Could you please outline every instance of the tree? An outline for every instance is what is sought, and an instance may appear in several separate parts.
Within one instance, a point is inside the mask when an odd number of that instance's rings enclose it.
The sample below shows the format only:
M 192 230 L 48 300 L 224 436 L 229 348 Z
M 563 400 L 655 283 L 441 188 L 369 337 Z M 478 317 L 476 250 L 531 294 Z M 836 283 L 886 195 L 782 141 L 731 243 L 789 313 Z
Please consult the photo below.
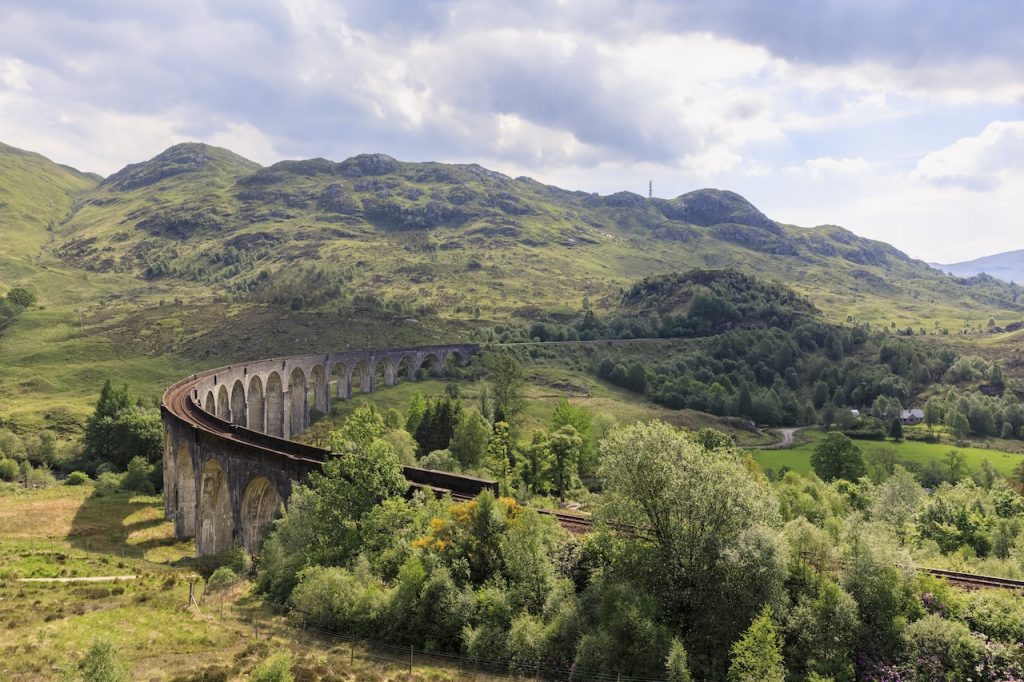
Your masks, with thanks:
M 645 576 L 663 611 L 675 624 L 703 632 L 703 649 L 691 652 L 700 658 L 708 676 L 720 678 L 725 672 L 724 652 L 716 643 L 735 639 L 737 623 L 748 622 L 762 603 L 781 596 L 785 560 L 773 530 L 766 528 L 777 519 L 777 506 L 769 489 L 755 481 L 738 455 L 728 450 L 706 451 L 690 436 L 658 421 L 613 429 L 601 444 L 599 473 L 604 483 L 604 497 L 598 516 L 633 525 L 639 531 L 624 540 L 649 557 Z M 748 580 L 752 573 L 760 575 L 757 581 Z
M 902 467 L 897 466 L 889 479 L 875 488 L 872 506 L 872 516 L 890 525 L 901 545 L 905 542 L 907 526 L 919 509 L 925 493 L 913 475 Z
M 506 495 L 510 489 L 510 477 L 513 465 L 513 449 L 509 426 L 506 422 L 496 422 L 494 426 L 494 430 L 487 447 L 487 466 L 491 473 L 498 479 L 500 484 L 505 489 L 501 492 Z
M 582 445 L 582 440 L 574 427 L 566 425 L 550 435 L 550 451 L 552 455 L 552 475 L 554 486 L 558 493 L 560 501 L 564 501 L 566 488 L 571 486 L 575 479 Z
M 961 440 L 967 437 L 970 432 L 970 423 L 965 415 L 961 412 L 957 410 L 953 410 L 947 414 L 947 421 L 956 439 Z
M 860 624 L 857 602 L 837 584 L 828 578 L 823 578 L 815 598 L 803 595 L 787 619 L 787 639 L 793 642 L 787 653 L 787 659 L 794 665 L 806 665 L 808 673 L 836 680 L 852 680 L 854 676 L 852 656 L 859 632 Z
M 405 425 L 405 430 L 411 434 L 415 434 L 418 428 L 428 404 L 421 393 L 415 393 L 411 399 Z
M 825 481 L 830 481 L 840 478 L 855 481 L 866 474 L 866 469 L 860 448 L 856 446 L 850 438 L 840 432 L 830 432 L 819 442 L 811 456 L 811 464 L 816 474 Z
M 13 304 L 24 309 L 35 305 L 36 301 L 36 295 L 27 289 L 20 287 L 15 287 L 8 291 L 6 298 Z
M 689 669 L 688 656 L 687 652 L 681 640 L 674 638 L 670 647 L 668 656 L 666 660 L 667 682 L 693 682 L 693 678 Z
M 161 459 L 163 448 L 163 427 L 159 412 L 134 405 L 126 384 L 115 388 L 108 379 L 103 386 L 93 414 L 87 419 L 83 438 L 84 454 L 87 458 L 96 462 L 107 461 L 119 467 L 125 467 L 134 456 L 143 456 L 147 461 L 155 463 Z
M 450 450 L 464 468 L 471 468 L 479 466 L 486 451 L 488 441 L 491 434 L 490 426 L 477 410 L 471 408 L 462 411 L 449 445 Z
M 573 426 L 582 440 L 580 467 L 581 471 L 585 468 L 585 464 L 596 457 L 597 439 L 593 431 L 593 417 L 589 410 L 581 406 L 574 405 L 562 397 L 557 404 L 552 416 L 551 430 L 555 431 L 564 426 Z
M 890 422 L 889 435 L 892 439 L 898 441 L 903 439 L 903 429 L 901 420 L 899 418 L 895 418 Z
M 528 490 L 534 494 L 545 493 L 550 479 L 550 469 L 552 465 L 550 446 L 547 434 L 542 431 L 534 432 L 531 443 L 521 455 L 518 464 L 520 478 Z
M 821 409 L 829 399 L 828 385 L 823 381 L 818 380 L 814 385 L 813 390 L 813 404 L 816 409 Z
M 954 483 L 962 477 L 965 462 L 965 458 L 963 454 L 957 450 L 951 450 L 943 457 L 947 472 L 948 480 Z
M 458 423 L 462 409 L 461 403 L 446 397 L 428 401 L 426 409 L 414 434 L 421 454 L 427 453 L 448 448 Z
M 943 417 L 944 407 L 941 401 L 937 398 L 933 396 L 926 402 L 924 410 L 924 418 L 925 422 L 928 426 L 931 432 L 935 425 L 941 423 Z
M 766 605 L 738 642 L 733 644 L 731 651 L 731 661 L 728 672 L 728 682 L 783 682 L 785 678 L 781 640 L 771 619 L 772 615 L 771 607 Z
M 502 349 L 489 357 L 489 364 L 491 383 L 490 393 L 493 406 L 493 416 L 495 421 L 504 421 L 511 426 L 516 423 L 519 415 L 525 407 L 525 399 L 523 395 L 524 375 L 522 368 L 517 358 L 508 349 Z

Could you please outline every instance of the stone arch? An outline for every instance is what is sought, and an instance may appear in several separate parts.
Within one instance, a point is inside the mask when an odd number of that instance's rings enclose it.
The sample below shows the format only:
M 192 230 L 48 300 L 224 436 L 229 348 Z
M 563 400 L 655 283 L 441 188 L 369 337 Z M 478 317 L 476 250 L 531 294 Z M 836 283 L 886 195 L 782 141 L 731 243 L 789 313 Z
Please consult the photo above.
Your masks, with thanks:
M 440 376 L 444 370 L 444 360 L 437 352 L 429 352 L 424 355 L 418 368 L 420 377 L 435 376 Z
M 347 399 L 351 397 L 351 385 L 348 365 L 343 362 L 337 362 L 332 365 L 331 372 L 332 379 L 336 382 L 335 395 L 341 399 Z
M 256 554 L 263 538 L 270 525 L 280 512 L 283 502 L 275 486 L 265 476 L 252 479 L 246 488 L 241 505 L 241 534 L 243 547 L 251 554 Z
M 280 375 L 276 371 L 269 374 L 266 385 L 266 412 L 267 434 L 271 436 L 280 437 L 285 437 L 284 391 Z
M 204 402 L 204 410 L 210 414 L 216 414 L 216 399 L 214 394 L 212 390 L 207 393 L 206 398 Z
M 247 418 L 246 425 L 248 429 L 261 432 L 265 432 L 266 427 L 265 418 L 266 413 L 265 408 L 265 401 L 262 381 L 259 376 L 254 375 L 250 380 L 247 395 Z
M 227 388 L 224 384 L 221 384 L 217 394 L 216 411 L 216 416 L 220 419 L 227 421 L 230 421 L 230 397 Z
M 375 361 L 373 374 L 374 378 L 374 385 L 392 386 L 396 383 L 397 373 L 397 369 L 395 363 L 387 355 L 379 358 Z
M 197 554 L 202 555 L 218 555 L 231 549 L 233 537 L 233 522 L 230 490 L 226 476 L 216 459 L 210 459 L 204 465 L 201 477 L 199 520 L 197 539 Z
M 179 445 L 174 455 L 174 478 L 173 505 L 176 536 L 180 538 L 191 538 L 195 536 L 196 528 L 196 483 L 192 455 L 187 442 Z
M 309 382 L 309 396 L 308 401 L 309 405 L 325 415 L 329 410 L 329 391 L 327 375 L 323 366 L 318 364 L 314 366 L 310 373 Z
M 232 423 L 243 427 L 247 425 L 246 406 L 246 395 L 243 382 L 239 379 L 234 382 L 230 396 L 230 414 Z
M 415 357 L 410 354 L 404 354 L 395 366 L 395 373 L 396 379 L 404 379 L 415 382 L 417 369 L 415 365 Z
M 371 393 L 374 389 L 374 375 L 369 358 L 362 358 L 353 365 L 350 382 L 354 385 L 358 385 L 361 393 Z
M 290 398 L 290 414 L 289 433 L 291 437 L 304 431 L 308 423 L 307 384 L 307 377 L 301 368 L 295 367 L 289 376 L 288 390 Z

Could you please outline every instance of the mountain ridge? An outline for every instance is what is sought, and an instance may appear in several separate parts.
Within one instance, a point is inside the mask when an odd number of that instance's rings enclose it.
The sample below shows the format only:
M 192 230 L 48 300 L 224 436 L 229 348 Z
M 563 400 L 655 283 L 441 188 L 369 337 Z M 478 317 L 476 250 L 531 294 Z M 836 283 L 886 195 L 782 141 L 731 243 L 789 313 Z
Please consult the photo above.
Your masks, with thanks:
M 957 263 L 945 264 L 932 263 L 932 266 L 956 276 L 965 277 L 979 276 L 983 273 L 1007 282 L 1024 282 L 1024 248 L 995 254 Z
M 604 195 L 560 188 L 523 176 L 514 178 L 476 164 L 410 163 L 382 154 L 360 154 L 338 162 L 321 158 L 281 161 L 264 167 L 224 148 L 195 142 L 175 145 L 145 161 L 129 164 L 99 182 L 81 180 L 65 216 L 48 224 L 51 249 L 69 268 L 134 276 L 145 282 L 194 282 L 245 300 L 284 300 L 284 291 L 303 291 L 306 300 L 325 301 L 332 295 L 376 298 L 395 306 L 416 306 L 458 315 L 481 309 L 498 318 L 529 315 L 540 306 L 562 308 L 586 295 L 600 301 L 643 277 L 697 269 L 729 268 L 793 286 L 834 317 L 887 322 L 898 318 L 918 327 L 922 320 L 1020 315 L 1015 292 L 999 283 L 951 278 L 886 243 L 863 238 L 839 226 L 798 227 L 774 221 L 741 195 L 728 190 L 702 187 L 670 199 L 644 197 L 627 191 Z

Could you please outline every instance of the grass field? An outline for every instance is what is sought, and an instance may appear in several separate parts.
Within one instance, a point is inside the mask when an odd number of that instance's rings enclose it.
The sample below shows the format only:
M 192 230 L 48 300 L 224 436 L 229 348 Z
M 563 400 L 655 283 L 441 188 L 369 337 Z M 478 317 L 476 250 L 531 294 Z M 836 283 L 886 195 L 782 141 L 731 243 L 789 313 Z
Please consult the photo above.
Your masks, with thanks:
M 1024 455 L 1015 453 L 981 447 L 960 447 L 947 443 L 927 443 L 911 441 L 861 441 L 855 441 L 866 455 L 873 448 L 885 447 L 895 450 L 899 460 L 915 462 L 922 465 L 932 461 L 941 463 L 946 454 L 952 450 L 960 452 L 964 458 L 964 464 L 969 474 L 980 470 L 982 461 L 987 459 L 1001 474 L 1008 476 L 1019 463 L 1024 460 Z M 810 457 L 816 445 L 825 434 L 814 429 L 800 432 L 807 441 L 789 449 L 752 451 L 753 455 L 763 468 L 777 471 L 784 465 L 801 474 L 811 473 Z
M 294 671 L 304 679 L 357 680 L 452 680 L 455 671 L 419 661 L 410 676 L 401 664 L 367 661 L 363 649 L 306 638 L 251 594 L 251 584 L 244 581 L 222 592 L 205 595 L 191 558 L 195 546 L 175 541 L 171 524 L 163 519 L 161 499 L 120 494 L 96 498 L 90 485 L 26 491 L 7 486 L 0 488 L 0 646 L 0 681 L 56 680 L 61 668 L 80 659 L 98 636 L 115 643 L 134 680 L 245 679 L 254 666 L 273 652 L 290 651 L 295 659 Z M 119 582 L 24 583 L 20 578 L 74 578 L 133 575 L 137 578 Z M 190 580 L 198 583 L 200 611 L 186 609 Z M 254 636 L 254 622 L 258 623 L 259 637 Z

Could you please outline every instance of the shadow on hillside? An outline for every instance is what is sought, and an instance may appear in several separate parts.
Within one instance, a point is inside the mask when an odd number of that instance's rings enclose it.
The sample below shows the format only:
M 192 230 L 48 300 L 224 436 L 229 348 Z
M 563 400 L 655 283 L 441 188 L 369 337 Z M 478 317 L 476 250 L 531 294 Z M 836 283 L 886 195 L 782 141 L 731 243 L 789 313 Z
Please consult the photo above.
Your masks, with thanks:
M 162 503 L 159 496 L 145 496 L 129 493 L 119 493 L 99 496 L 93 493 L 85 499 L 74 515 L 67 539 L 73 548 L 122 556 L 140 557 L 151 549 L 177 544 L 169 523 L 163 517 Z

